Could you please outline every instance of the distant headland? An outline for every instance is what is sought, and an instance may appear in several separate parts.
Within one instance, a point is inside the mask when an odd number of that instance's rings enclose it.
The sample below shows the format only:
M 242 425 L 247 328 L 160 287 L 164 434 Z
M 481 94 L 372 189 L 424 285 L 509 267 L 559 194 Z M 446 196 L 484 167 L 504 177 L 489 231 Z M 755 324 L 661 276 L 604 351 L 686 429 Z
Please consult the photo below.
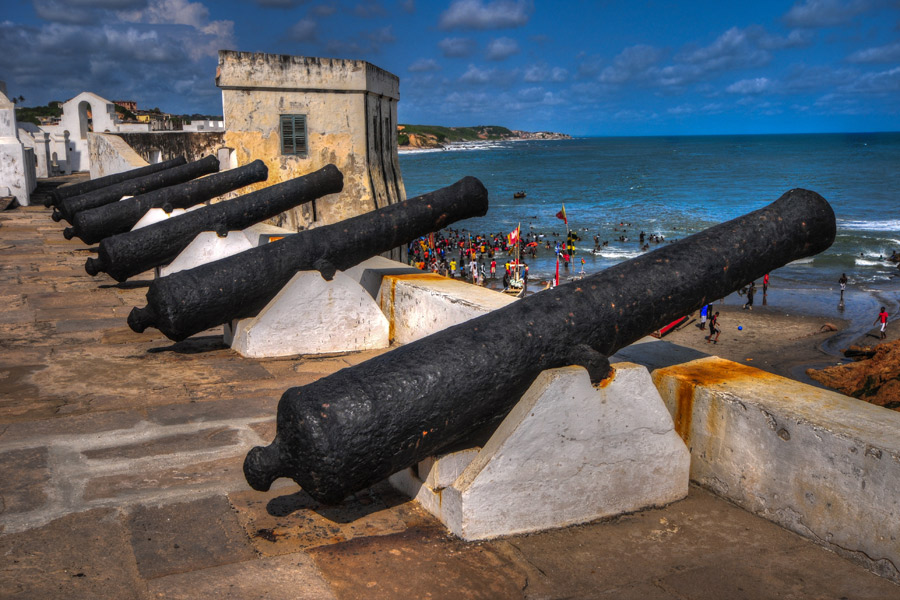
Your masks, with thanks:
M 452 143 L 471 142 L 494 140 L 548 140 L 571 139 L 571 135 L 547 131 L 533 132 L 514 130 L 499 126 L 449 127 L 426 125 L 413 125 L 401 124 L 397 126 L 398 143 L 401 149 L 430 148 L 440 148 Z

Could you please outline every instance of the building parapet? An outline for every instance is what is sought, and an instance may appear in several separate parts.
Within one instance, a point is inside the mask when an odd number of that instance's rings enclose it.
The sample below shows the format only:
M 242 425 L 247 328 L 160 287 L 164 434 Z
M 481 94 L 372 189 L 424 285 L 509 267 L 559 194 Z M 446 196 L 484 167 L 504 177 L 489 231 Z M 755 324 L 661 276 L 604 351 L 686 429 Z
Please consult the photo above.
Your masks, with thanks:
M 250 88 L 274 90 L 347 92 L 370 93 L 387 97 L 395 100 L 399 100 L 399 80 L 396 76 L 365 61 L 244 52 L 223 50 L 219 52 L 219 64 L 216 76 L 216 84 L 223 89 L 237 89 Z

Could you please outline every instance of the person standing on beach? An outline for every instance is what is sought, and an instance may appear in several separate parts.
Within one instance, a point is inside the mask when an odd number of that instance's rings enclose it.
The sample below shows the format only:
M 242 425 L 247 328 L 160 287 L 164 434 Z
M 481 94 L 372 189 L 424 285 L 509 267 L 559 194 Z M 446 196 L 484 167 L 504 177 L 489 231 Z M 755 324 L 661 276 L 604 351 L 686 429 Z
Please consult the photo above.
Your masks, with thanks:
M 708 305 L 704 304 L 701 308 L 700 317 L 700 328 L 703 332 L 706 328 L 706 324 L 708 316 Z
M 764 275 L 763 280 L 763 291 L 764 297 L 767 293 L 767 291 L 769 280 L 769 275 L 768 273 Z
M 888 314 L 886 310 L 886 307 L 882 306 L 880 312 L 873 325 L 881 323 L 880 335 L 880 339 L 882 340 L 886 339 L 886 327 L 888 319 Z
M 718 320 L 719 316 L 719 312 L 717 310 L 712 317 L 709 322 L 710 333 L 706 338 L 708 343 L 712 342 L 716 344 L 718 340 L 720 332 Z M 715 335 L 715 340 L 712 339 L 713 335 Z
M 842 273 L 842 275 L 839 281 L 841 293 L 841 301 L 843 301 L 843 297 L 846 286 L 848 279 L 845 273 Z
M 747 301 L 743 307 L 745 309 L 752 310 L 753 301 L 755 290 L 755 282 L 751 282 L 750 286 L 747 289 Z

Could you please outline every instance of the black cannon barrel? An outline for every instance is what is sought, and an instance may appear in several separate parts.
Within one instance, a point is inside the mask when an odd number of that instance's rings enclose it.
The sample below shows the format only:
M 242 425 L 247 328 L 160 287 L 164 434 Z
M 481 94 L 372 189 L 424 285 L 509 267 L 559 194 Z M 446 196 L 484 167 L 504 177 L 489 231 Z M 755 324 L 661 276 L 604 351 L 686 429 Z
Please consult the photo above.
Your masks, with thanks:
M 134 331 L 141 332 L 148 326 L 156 327 L 172 340 L 178 341 L 206 329 L 232 320 L 257 314 L 298 271 L 317 270 L 329 281 L 336 270 L 348 269 L 371 257 L 405 244 L 460 220 L 486 214 L 488 203 L 487 191 L 478 179 L 467 177 L 450 186 L 331 225 L 308 230 L 236 255 L 155 280 L 147 291 L 147 307 L 132 309 L 127 321 Z
M 829 204 L 817 193 L 795 188 L 763 208 L 575 282 L 529 296 L 510 305 L 423 338 L 302 387 L 288 389 L 279 400 L 276 438 L 270 446 L 253 448 L 244 461 L 245 478 L 254 489 L 265 491 L 277 477 L 290 477 L 315 499 L 327 503 L 335 502 L 431 455 L 472 441 L 473 433 L 497 426 L 543 370 L 571 365 L 586 366 L 594 383 L 610 374 L 607 357 L 655 330 L 793 260 L 819 253 L 832 245 L 836 229 L 834 214 Z
M 76 236 L 88 244 L 93 244 L 113 235 L 129 231 L 151 208 L 164 208 L 168 211 L 177 208 L 188 208 L 247 185 L 266 180 L 269 171 L 261 160 L 256 160 L 244 166 L 196 179 L 180 184 L 162 188 L 124 200 L 77 213 L 72 220 L 72 227 L 64 229 L 64 236 L 69 240 Z
M 125 195 L 137 195 L 168 186 L 176 185 L 219 170 L 219 162 L 216 157 L 210 155 L 203 159 L 126 181 L 62 200 L 58 205 L 52 216 L 54 221 L 66 220 L 71 223 L 75 213 L 94 208 L 118 201 Z
M 215 231 L 224 236 L 229 231 L 241 230 L 305 203 L 326 195 L 339 192 L 343 189 L 343 176 L 336 166 L 328 165 L 317 171 L 229 200 L 205 207 L 132 231 L 115 235 L 102 240 L 99 245 L 97 258 L 88 258 L 84 267 L 89 275 L 105 272 L 120 282 L 154 267 L 169 263 L 203 231 Z
M 128 180 L 158 172 L 170 168 L 183 165 L 187 162 L 183 155 L 169 160 L 130 170 L 60 187 L 50 192 L 44 202 L 44 207 L 56 206 L 63 199 L 79 195 Z

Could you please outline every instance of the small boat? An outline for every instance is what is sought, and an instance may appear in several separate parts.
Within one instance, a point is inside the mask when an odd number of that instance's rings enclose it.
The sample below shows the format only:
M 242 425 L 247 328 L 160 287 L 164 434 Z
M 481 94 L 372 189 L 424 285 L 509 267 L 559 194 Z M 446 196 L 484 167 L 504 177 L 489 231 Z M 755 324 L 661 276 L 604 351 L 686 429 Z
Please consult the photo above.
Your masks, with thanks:
M 650 335 L 656 338 L 661 338 L 671 331 L 675 329 L 684 323 L 688 319 L 687 315 L 683 317 L 679 318 L 665 326 L 654 332 Z
M 519 298 L 524 296 L 526 285 L 524 274 L 525 272 L 525 263 L 514 262 L 514 263 L 510 265 L 512 271 L 509 280 L 508 286 L 501 291 L 504 293 Z
M 513 195 L 514 198 L 525 198 L 526 196 L 526 192 L 524 191 L 518 191 L 517 193 L 516 191 Z

